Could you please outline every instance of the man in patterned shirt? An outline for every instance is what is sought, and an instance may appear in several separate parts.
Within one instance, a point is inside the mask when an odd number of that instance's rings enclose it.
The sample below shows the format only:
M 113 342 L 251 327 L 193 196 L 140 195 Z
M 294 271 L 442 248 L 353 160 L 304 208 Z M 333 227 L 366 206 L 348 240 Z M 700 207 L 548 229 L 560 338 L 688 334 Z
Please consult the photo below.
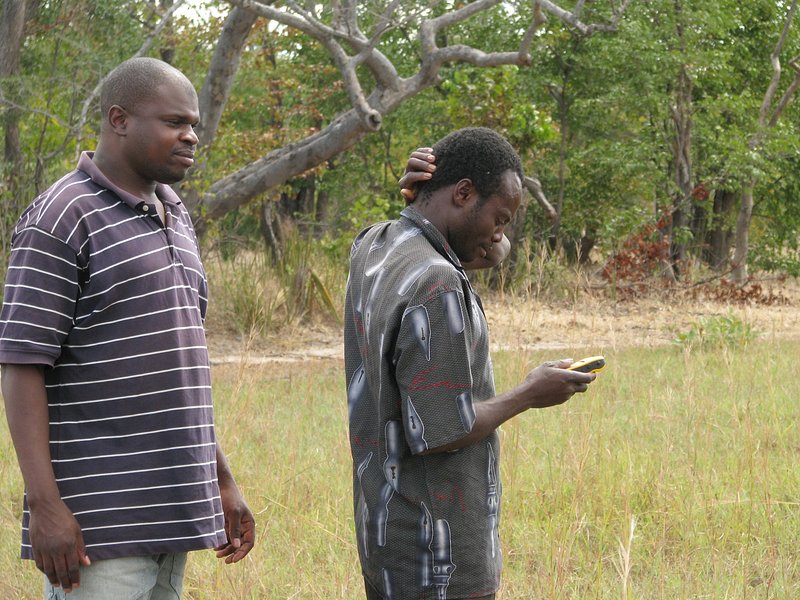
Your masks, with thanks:
M 500 499 L 498 425 L 527 409 L 561 404 L 577 392 L 584 392 L 595 376 L 566 370 L 570 360 L 544 363 L 532 371 L 522 383 L 502 395 L 495 393 L 486 322 L 480 302 L 464 272 L 464 266 L 490 261 L 522 199 L 522 171 L 518 156 L 504 138 L 485 128 L 468 128 L 450 134 L 433 146 L 437 166 L 431 178 L 417 184 L 417 196 L 397 220 L 375 225 L 362 232 L 353 243 L 345 309 L 345 358 L 357 545 L 369 600 L 393 600 L 493 598 L 500 582 L 501 556 L 498 534 Z

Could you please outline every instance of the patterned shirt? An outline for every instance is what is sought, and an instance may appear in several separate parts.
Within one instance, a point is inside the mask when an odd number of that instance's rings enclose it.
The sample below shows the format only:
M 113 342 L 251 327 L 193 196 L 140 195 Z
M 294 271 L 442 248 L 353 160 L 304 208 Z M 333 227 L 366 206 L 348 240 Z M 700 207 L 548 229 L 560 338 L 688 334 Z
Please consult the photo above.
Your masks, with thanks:
M 0 323 L 0 364 L 43 364 L 49 409 L 51 459 L 61 496 L 81 525 L 88 554 L 93 560 L 215 547 L 225 542 L 224 523 L 216 473 L 216 455 L 209 368 L 203 323 L 207 299 L 207 285 L 188 213 L 170 188 L 159 184 L 156 193 L 165 206 L 165 228 L 154 207 L 116 187 L 99 170 L 86 152 L 75 169 L 30 204 L 15 228 Z M 22 557 L 33 558 L 28 535 L 29 513 L 26 500 L 23 515 Z
M 398 220 L 376 225 L 362 232 L 354 242 L 347 291 L 344 332 L 350 442 L 353 461 L 354 511 L 358 550 L 365 578 L 389 599 L 451 599 L 489 595 L 498 589 L 502 561 L 498 536 L 500 495 L 498 433 L 455 452 L 420 454 L 465 437 L 475 422 L 474 404 L 495 396 L 485 315 L 460 263 L 440 232 L 411 206 L 405 209 Z

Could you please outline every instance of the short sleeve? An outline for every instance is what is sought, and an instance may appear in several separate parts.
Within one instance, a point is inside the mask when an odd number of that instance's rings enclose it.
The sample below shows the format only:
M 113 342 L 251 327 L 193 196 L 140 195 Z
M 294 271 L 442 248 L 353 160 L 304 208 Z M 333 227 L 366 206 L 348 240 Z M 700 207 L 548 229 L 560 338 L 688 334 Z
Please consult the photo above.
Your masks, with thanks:
M 473 376 L 472 330 L 466 323 L 467 311 L 463 289 L 446 286 L 433 297 L 422 303 L 410 303 L 403 314 L 396 346 L 396 377 L 401 397 L 401 405 L 406 441 L 414 454 L 445 445 L 462 438 L 471 431 L 475 418 L 472 400 Z
M 73 322 L 76 301 L 80 287 L 80 272 L 76 255 L 73 249 L 55 236 L 37 227 L 27 227 L 18 232 L 13 242 L 5 284 L 3 305 L 0 314 L 0 363 L 17 364 L 44 364 L 52 366 L 60 354 L 62 345 L 66 339 Z

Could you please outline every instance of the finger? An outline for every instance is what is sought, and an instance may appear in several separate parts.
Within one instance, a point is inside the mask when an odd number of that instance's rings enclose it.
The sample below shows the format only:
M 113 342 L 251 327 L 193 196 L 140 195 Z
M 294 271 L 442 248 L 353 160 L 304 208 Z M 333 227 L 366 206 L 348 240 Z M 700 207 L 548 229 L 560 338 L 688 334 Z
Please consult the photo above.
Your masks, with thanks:
M 421 153 L 429 154 L 433 152 L 433 148 L 429 147 L 420 147 L 415 150 L 414 153 L 418 153 L 423 154 Z
M 419 154 L 413 153 L 407 162 L 406 171 L 414 171 L 418 170 L 432 172 L 436 170 L 436 165 L 432 163 L 434 159 L 433 155 L 427 154 Z
M 39 554 L 38 558 L 36 561 L 37 567 L 44 573 L 51 585 L 58 586 L 59 582 L 53 562 L 48 555 Z
M 244 543 L 241 547 L 237 549 L 233 555 L 229 557 L 225 560 L 226 564 L 232 564 L 237 562 L 243 559 L 249 552 L 252 549 L 253 545 L 252 543 Z
M 80 565 L 82 554 L 80 551 L 67 555 L 66 560 L 66 566 L 68 573 L 68 578 L 70 583 L 70 587 L 79 587 L 80 583 Z
M 551 361 L 547 361 L 543 362 L 541 366 L 547 368 L 552 368 L 565 369 L 574 361 L 571 359 L 560 359 L 562 360 Z
M 234 548 L 238 548 L 241 544 L 241 520 L 237 512 L 237 516 L 231 519 L 231 523 L 229 526 L 228 536 L 229 542 Z
M 235 552 L 237 549 L 230 544 L 225 544 L 227 545 L 217 547 L 214 549 L 216 558 L 221 558 L 229 556 Z
M 62 555 L 55 557 L 53 563 L 57 582 L 65 592 L 70 592 L 72 589 L 72 581 L 69 569 L 65 557 Z
M 426 181 L 432 178 L 432 173 L 423 171 L 412 171 L 405 174 L 399 183 L 400 183 L 401 188 L 409 188 L 415 183 L 422 181 Z

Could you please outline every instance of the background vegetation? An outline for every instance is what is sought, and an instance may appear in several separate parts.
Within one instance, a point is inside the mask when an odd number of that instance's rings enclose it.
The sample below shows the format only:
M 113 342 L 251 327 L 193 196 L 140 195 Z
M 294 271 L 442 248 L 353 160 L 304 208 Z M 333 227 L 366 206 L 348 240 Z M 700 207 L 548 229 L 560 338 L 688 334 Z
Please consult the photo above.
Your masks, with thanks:
M 436 81 L 384 112 L 379 129 L 302 174 L 293 175 L 206 221 L 202 197 L 219 181 L 271 153 L 284 155 L 353 109 L 342 75 L 321 40 L 269 18 L 250 15 L 241 43 L 238 66 L 212 143 L 204 145 L 199 167 L 181 191 L 196 211 L 206 256 L 232 262 L 225 270 L 256 269 L 280 282 L 287 303 L 339 298 L 317 272 L 331 269 L 343 278 L 350 239 L 366 223 L 395 216 L 404 205 L 396 186 L 409 152 L 460 126 L 483 125 L 499 129 L 519 150 L 529 175 L 537 177 L 554 212 L 531 200 L 512 229 L 514 254 L 491 285 L 546 294 L 550 284 L 530 286 L 530 266 L 553 273 L 574 263 L 588 267 L 595 286 L 626 295 L 667 288 L 732 276 L 739 287 L 749 284 L 747 264 L 759 275 L 800 273 L 797 232 L 800 221 L 798 150 L 800 114 L 792 100 L 800 79 L 800 35 L 795 21 L 796 1 L 688 3 L 683 0 L 643 0 L 629 3 L 565 1 L 564 10 L 608 29 L 590 32 L 549 13 L 535 32 L 528 65 L 508 64 L 493 68 L 463 63 L 444 63 Z M 212 54 L 227 42 L 228 21 L 245 11 L 223 0 L 6 0 L 4 19 L 13 5 L 25 7 L 16 67 L 0 72 L 2 125 L 6 141 L 0 197 L 0 244 L 6 255 L 12 223 L 32 197 L 74 164 L 79 149 L 91 149 L 97 132 L 96 86 L 116 63 L 139 52 L 162 57 L 184 70 L 200 89 L 211 77 Z M 438 31 L 437 45 L 509 52 L 534 18 L 530 5 L 484 1 L 479 16 Z M 399 3 L 379 41 L 381 54 L 402 76 L 411 77 L 419 67 L 421 52 L 415 31 L 428 19 L 453 13 L 465 5 L 446 1 L 431 4 Z M 358 2 L 358 24 L 368 31 L 385 5 Z M 319 22 L 332 25 L 347 2 L 315 5 Z M 745 255 L 739 257 L 737 224 L 745 216 Z M 305 15 L 295 3 L 286 3 L 275 10 Z M 277 303 L 270 289 L 256 292 L 266 303 Z M 301 317 L 308 306 L 285 307 Z M 268 312 L 269 306 L 249 307 L 250 313 Z M 365 88 L 373 74 L 358 72 Z M 612 10 L 621 6 L 626 10 L 614 22 Z

